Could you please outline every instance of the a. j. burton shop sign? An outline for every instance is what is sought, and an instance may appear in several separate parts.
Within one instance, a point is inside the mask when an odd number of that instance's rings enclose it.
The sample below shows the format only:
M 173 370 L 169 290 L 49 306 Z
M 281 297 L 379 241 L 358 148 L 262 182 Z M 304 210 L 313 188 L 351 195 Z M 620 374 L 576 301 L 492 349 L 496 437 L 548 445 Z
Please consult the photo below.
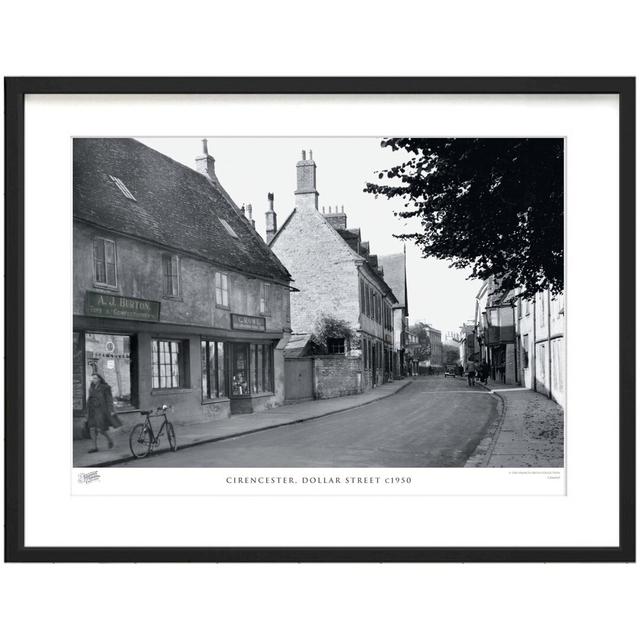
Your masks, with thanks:
M 160 316 L 160 304 L 159 302 L 100 293 L 96 292 L 87 292 L 85 300 L 85 315 L 125 319 L 151 321 L 158 321 Z

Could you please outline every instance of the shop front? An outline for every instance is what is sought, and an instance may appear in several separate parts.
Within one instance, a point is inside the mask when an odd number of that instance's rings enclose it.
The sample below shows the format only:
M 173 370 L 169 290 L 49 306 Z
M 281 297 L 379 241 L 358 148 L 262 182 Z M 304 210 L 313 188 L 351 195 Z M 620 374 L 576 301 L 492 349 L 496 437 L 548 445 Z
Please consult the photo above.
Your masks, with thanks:
M 73 336 L 73 387 L 74 437 L 80 437 L 86 416 L 87 398 L 92 375 L 98 373 L 111 387 L 115 410 L 125 425 L 132 425 L 140 421 L 140 410 L 152 409 L 165 404 L 172 406 L 172 420 L 176 422 L 203 422 L 225 418 L 236 413 L 249 413 L 269 408 L 276 404 L 276 363 L 275 349 L 282 337 L 278 334 L 267 333 L 263 318 L 244 317 L 231 320 L 231 328 L 205 330 L 201 327 L 184 326 L 158 322 L 156 316 L 143 320 L 105 314 L 104 308 L 94 309 L 88 303 L 85 309 L 93 311 L 96 315 L 75 316 Z

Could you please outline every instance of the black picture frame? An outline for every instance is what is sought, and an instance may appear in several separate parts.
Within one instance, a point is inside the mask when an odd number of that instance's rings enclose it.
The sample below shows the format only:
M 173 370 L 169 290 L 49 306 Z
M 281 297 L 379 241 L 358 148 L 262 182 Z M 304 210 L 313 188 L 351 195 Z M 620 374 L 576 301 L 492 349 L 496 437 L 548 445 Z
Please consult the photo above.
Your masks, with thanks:
M 5 79 L 5 517 L 5 561 L 12 562 L 635 562 L 635 463 L 635 113 L 635 77 L 241 77 L 14 77 Z M 24 537 L 24 339 L 24 269 L 25 247 L 24 222 L 25 98 L 29 94 L 524 94 L 614 94 L 619 97 L 620 275 L 620 335 L 624 337 L 625 349 L 619 347 L 620 403 L 619 430 L 619 545 L 610 547 L 223 547 L 212 548 L 195 547 L 26 547 Z

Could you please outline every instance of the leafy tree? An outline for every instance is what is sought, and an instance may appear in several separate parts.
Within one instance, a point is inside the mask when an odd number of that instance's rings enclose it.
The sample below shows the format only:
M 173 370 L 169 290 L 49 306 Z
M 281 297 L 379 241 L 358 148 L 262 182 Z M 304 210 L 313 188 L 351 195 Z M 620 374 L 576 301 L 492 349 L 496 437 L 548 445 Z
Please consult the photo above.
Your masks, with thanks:
M 454 365 L 458 363 L 460 359 L 459 349 L 455 346 L 450 344 L 443 344 L 443 363 L 446 365 Z
M 403 208 L 393 214 L 404 219 L 416 219 L 421 225 L 421 232 L 397 234 L 398 238 L 414 241 L 423 255 L 451 261 L 453 268 L 471 268 L 470 278 L 485 279 L 494 276 L 502 292 L 522 287 L 522 295 L 527 298 L 550 287 L 555 295 L 563 290 L 564 244 L 563 222 L 564 194 L 563 139 L 457 139 L 388 138 L 380 145 L 404 153 L 405 160 L 377 175 L 382 184 L 368 183 L 363 191 L 403 201 Z
M 409 332 L 418 337 L 418 344 L 414 343 L 407 346 L 407 350 L 412 359 L 419 361 L 427 360 L 431 358 L 432 351 L 431 342 L 427 329 L 427 325 L 421 322 L 419 322 L 409 327 Z
M 330 315 L 322 314 L 316 323 L 314 332 L 312 334 L 310 339 L 313 345 L 313 353 L 324 354 L 328 353 L 328 343 L 329 339 L 345 339 L 345 351 L 349 351 L 349 345 L 355 343 L 356 333 L 348 322 Z

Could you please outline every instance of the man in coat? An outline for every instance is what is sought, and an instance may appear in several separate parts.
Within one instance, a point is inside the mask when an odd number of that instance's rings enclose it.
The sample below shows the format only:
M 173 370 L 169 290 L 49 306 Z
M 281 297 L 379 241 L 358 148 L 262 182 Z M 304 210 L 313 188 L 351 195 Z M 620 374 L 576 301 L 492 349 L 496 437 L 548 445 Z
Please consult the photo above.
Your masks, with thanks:
M 107 439 L 109 450 L 114 446 L 113 441 L 108 432 L 109 426 L 120 426 L 120 422 L 114 412 L 112 393 L 111 388 L 99 374 L 95 373 L 92 376 L 92 380 L 89 391 L 88 404 L 88 412 L 87 425 L 93 438 L 93 448 L 89 450 L 90 454 L 98 451 L 98 445 L 97 441 L 99 432 Z

